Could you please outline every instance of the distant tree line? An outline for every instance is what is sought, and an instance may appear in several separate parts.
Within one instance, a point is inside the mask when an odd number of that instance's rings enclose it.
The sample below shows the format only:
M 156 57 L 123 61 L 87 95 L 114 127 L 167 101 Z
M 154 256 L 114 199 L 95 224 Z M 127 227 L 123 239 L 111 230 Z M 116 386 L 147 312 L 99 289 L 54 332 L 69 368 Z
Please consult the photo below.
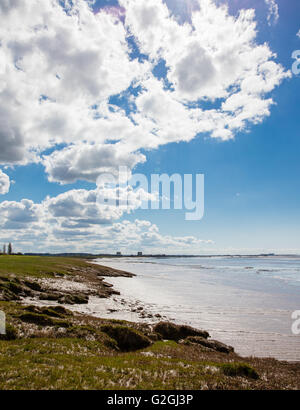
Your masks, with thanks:
M 3 249 L 2 254 L 6 254 L 11 255 L 13 253 L 12 249 L 12 245 L 10 242 L 6 247 L 6 244 L 3 245 Z

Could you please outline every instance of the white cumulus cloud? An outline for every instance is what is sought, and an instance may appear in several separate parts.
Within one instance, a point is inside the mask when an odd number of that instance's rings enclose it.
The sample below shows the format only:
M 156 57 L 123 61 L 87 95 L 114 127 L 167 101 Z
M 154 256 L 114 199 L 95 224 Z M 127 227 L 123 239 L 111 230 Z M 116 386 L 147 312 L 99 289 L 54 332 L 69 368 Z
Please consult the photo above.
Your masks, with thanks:
M 131 252 L 141 248 L 151 252 L 161 252 L 162 248 L 172 252 L 188 251 L 192 249 L 198 250 L 205 244 L 213 244 L 213 241 L 200 239 L 193 236 L 180 236 L 162 235 L 156 225 L 144 220 L 126 221 L 116 222 L 125 211 L 119 207 L 110 207 L 109 212 L 96 204 L 97 192 L 84 190 L 71 190 L 56 197 L 46 198 L 42 203 L 38 204 L 30 200 L 24 199 L 19 202 L 13 201 L 5 201 L 0 204 L 0 240 L 13 242 L 15 248 L 29 252 L 41 252 L 50 251 L 54 252 L 81 251 L 94 252 L 112 252 L 121 248 Z M 128 212 L 138 207 L 140 203 L 139 194 L 131 202 L 131 207 Z
M 268 45 L 256 43 L 257 30 L 253 10 L 242 10 L 237 17 L 230 16 L 225 6 L 218 6 L 211 0 L 195 1 L 190 9 L 190 20 L 182 24 L 176 19 L 162 0 L 121 0 L 122 14 L 101 9 L 96 14 L 85 0 L 64 1 L 15 0 L 1 2 L 0 9 L 1 26 L 0 69 L 0 163 L 5 165 L 22 164 L 41 161 L 44 165 L 50 181 L 67 183 L 82 179 L 95 182 L 96 175 L 104 169 L 112 170 L 123 164 L 133 167 L 147 158 L 138 152 L 143 149 L 152 149 L 171 142 L 188 141 L 203 133 L 226 140 L 234 137 L 235 133 L 261 121 L 269 114 L 273 101 L 269 93 L 289 75 L 276 60 Z M 166 75 L 158 79 L 152 72 L 158 63 L 165 65 Z M 137 49 L 147 57 L 139 59 L 139 53 L 134 53 L 129 37 L 135 42 Z M 276 2 L 269 0 L 270 11 L 276 17 Z M 118 97 L 126 101 L 125 105 L 118 104 Z
M 0 194 L 5 194 L 9 192 L 10 186 L 10 180 L 8 175 L 6 174 L 0 169 Z
M 145 156 L 139 153 L 126 152 L 126 145 L 121 150 L 118 144 L 89 144 L 79 143 L 63 149 L 59 151 L 55 151 L 50 155 L 44 157 L 44 161 L 45 169 L 49 176 L 49 180 L 65 183 L 70 183 L 80 179 L 95 182 L 98 176 L 103 173 L 110 173 L 114 174 L 119 166 L 127 166 L 130 170 L 137 164 L 145 161 Z

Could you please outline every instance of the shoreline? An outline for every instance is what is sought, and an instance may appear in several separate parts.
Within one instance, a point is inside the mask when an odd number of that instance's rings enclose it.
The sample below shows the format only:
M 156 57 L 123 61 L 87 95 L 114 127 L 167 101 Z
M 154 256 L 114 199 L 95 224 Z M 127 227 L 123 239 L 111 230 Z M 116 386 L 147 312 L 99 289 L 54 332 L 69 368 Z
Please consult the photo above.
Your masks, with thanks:
M 95 288 L 95 283 L 88 277 L 83 276 L 79 277 L 87 282 L 80 282 L 80 290 L 89 295 L 88 303 L 72 304 L 62 304 L 62 306 L 74 312 L 98 318 L 118 320 L 123 320 L 134 323 L 153 325 L 161 320 L 175 323 L 178 325 L 191 325 L 186 321 L 182 321 L 164 314 L 151 310 L 151 305 L 142 300 L 126 298 L 119 290 L 116 290 L 114 285 L 105 281 L 106 278 L 112 278 L 125 277 L 129 279 L 139 275 L 127 271 L 121 270 L 86 260 L 86 263 L 96 265 L 100 273 L 97 278 L 101 282 L 97 284 L 108 289 L 108 293 L 104 296 L 99 297 Z M 22 301 L 25 305 L 29 304 L 40 307 L 51 306 L 56 306 L 58 302 L 46 300 L 38 300 L 26 298 Z M 252 357 L 274 359 L 282 362 L 295 363 L 300 363 L 300 360 L 288 359 L 279 359 L 271 355 L 263 355 L 257 356 Z M 77 291 L 79 282 L 76 279 L 68 282 L 69 290 Z M 59 282 L 65 282 L 60 278 L 54 281 L 56 289 Z M 251 355 L 239 353 L 242 358 L 246 358 Z M 51 281 L 51 279 L 46 279 L 41 281 L 43 283 Z M 60 286 L 62 291 L 66 290 L 64 286 Z M 260 331 L 255 334 L 260 334 Z
M 162 315 L 158 313 L 152 314 L 147 308 L 145 303 L 140 300 L 131 301 L 126 299 L 118 290 L 114 289 L 114 285 L 106 281 L 107 278 L 125 277 L 129 279 L 136 276 L 136 274 L 122 270 L 113 268 L 86 260 L 85 262 L 90 265 L 95 265 L 97 268 L 97 278 L 80 274 L 80 277 L 76 277 L 71 279 L 59 278 L 54 279 L 50 278 L 38 279 L 37 283 L 43 286 L 50 294 L 54 290 L 58 290 L 62 293 L 80 293 L 88 296 L 87 303 L 74 304 L 64 303 L 60 303 L 63 307 L 75 312 L 99 318 L 125 320 L 131 322 L 145 323 L 152 324 L 160 320 L 171 320 L 166 315 Z M 35 297 L 24 297 L 21 302 L 25 305 L 31 305 L 39 307 L 52 306 L 57 306 L 58 300 L 38 299 Z
M 164 285 L 164 281 L 159 281 L 159 287 L 152 286 L 151 278 L 152 276 L 152 269 L 149 264 L 145 265 L 142 260 L 140 264 L 132 263 L 128 259 L 128 263 L 116 263 L 112 260 L 112 267 L 119 267 L 123 269 L 132 270 L 136 275 L 136 279 L 134 279 L 134 284 L 131 285 L 121 278 L 113 280 L 114 288 L 118 290 L 132 305 L 132 300 L 137 300 L 145 307 L 146 317 L 148 312 L 153 315 L 154 313 L 158 312 L 164 316 L 164 320 L 168 320 L 178 324 L 185 324 L 206 329 L 218 340 L 234 346 L 241 357 L 247 357 L 251 356 L 264 358 L 267 357 L 282 361 L 286 361 L 292 363 L 296 363 L 300 362 L 298 339 L 296 336 L 283 331 L 279 328 L 268 326 L 264 328 L 262 320 L 271 320 L 274 313 L 277 315 L 275 321 L 284 318 L 288 313 L 288 309 L 272 311 L 264 311 L 263 318 L 257 317 L 262 312 L 260 308 L 252 308 L 247 314 L 247 308 L 242 306 L 218 311 L 218 307 L 208 306 L 205 303 L 198 306 L 194 305 L 192 311 L 188 303 L 186 306 L 182 304 L 182 299 L 178 302 L 164 299 L 164 291 L 160 292 L 160 286 Z M 237 320 L 245 321 L 246 314 L 251 322 L 251 326 L 236 326 Z M 150 289 L 155 294 L 156 289 L 161 296 L 152 298 L 147 295 L 146 289 Z M 228 326 L 223 326 L 217 321 L 224 320 L 228 322 Z M 232 327 L 229 322 L 226 317 L 234 319 Z M 255 327 L 255 320 L 260 320 L 260 326 Z M 139 318 L 134 318 L 128 319 L 127 315 L 126 320 L 142 320 Z M 107 259 L 102 262 L 109 266 L 109 260 Z M 158 278 L 153 272 L 153 277 L 157 282 Z M 139 269 L 142 269 L 142 274 L 137 273 Z M 111 317 L 122 318 L 120 315 Z M 96 263 L 102 263 L 100 259 Z M 163 264 L 158 266 L 163 268 Z M 136 293 L 135 288 L 139 289 Z

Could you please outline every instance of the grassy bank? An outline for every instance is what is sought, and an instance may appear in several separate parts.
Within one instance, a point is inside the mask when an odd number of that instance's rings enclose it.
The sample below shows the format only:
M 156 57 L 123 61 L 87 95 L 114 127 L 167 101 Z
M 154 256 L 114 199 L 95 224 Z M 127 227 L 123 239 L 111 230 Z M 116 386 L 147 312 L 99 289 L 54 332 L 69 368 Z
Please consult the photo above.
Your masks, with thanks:
M 104 289 L 111 289 L 100 275 L 116 276 L 128 273 L 90 264 L 80 259 L 30 256 L 0 256 L 0 292 L 2 287 L 2 295 L 10 295 L 10 300 L 0 300 L 0 309 L 6 313 L 7 321 L 7 334 L 0 337 L 0 389 L 275 389 L 300 389 L 300 363 L 293 364 L 277 361 L 273 359 L 241 358 L 225 345 L 210 340 L 205 332 L 189 328 L 162 323 L 153 326 L 117 320 L 107 320 L 71 312 L 66 303 L 47 304 L 47 300 L 43 299 L 43 306 L 35 306 L 23 303 L 26 292 L 31 292 L 31 297 L 40 298 L 49 295 L 49 290 L 44 290 L 42 280 L 51 279 L 58 281 L 75 281 L 92 285 L 104 297 L 109 297 L 110 293 L 103 295 Z M 70 297 L 67 302 L 73 303 Z
M 100 274 L 111 276 L 116 276 L 112 273 L 122 272 L 115 269 L 115 270 L 101 266 L 96 265 L 92 265 L 79 258 L 51 257 L 32 256 L 14 255 L 0 255 L 0 276 L 6 276 L 13 275 L 23 278 L 28 276 L 38 278 L 50 277 L 69 275 L 73 276 L 76 272 L 81 273 L 91 267 Z

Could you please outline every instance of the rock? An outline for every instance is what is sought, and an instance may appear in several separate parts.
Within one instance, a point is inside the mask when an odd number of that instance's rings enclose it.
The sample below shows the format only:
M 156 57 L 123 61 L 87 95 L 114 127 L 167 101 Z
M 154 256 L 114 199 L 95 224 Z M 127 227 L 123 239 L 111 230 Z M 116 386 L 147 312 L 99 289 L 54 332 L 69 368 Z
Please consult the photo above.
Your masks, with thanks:
M 0 300 L 2 301 L 6 301 L 21 300 L 21 297 L 15 294 L 8 289 L 4 288 L 0 289 Z
M 89 296 L 88 296 L 84 294 L 72 294 L 74 295 L 69 295 L 71 296 L 74 303 L 77 304 L 84 304 L 88 303 L 89 299 Z
M 187 342 L 193 344 L 198 344 L 210 349 L 220 352 L 225 353 L 230 353 L 234 351 L 234 348 L 218 341 L 211 339 L 213 340 L 208 340 L 202 337 L 196 336 L 190 336 L 186 338 L 185 338 L 184 342 Z
M 21 281 L 16 278 L 4 278 L 6 279 L 1 278 L 0 285 L 0 300 L 8 301 L 13 300 L 20 300 L 21 297 L 30 296 L 31 296 L 35 293 Z
M 8 284 L 8 289 L 12 292 L 17 295 L 26 295 L 27 293 L 31 293 L 27 288 L 27 292 L 26 293 L 26 288 L 20 284 L 13 281 L 10 281 Z
M 162 338 L 161 335 L 157 333 L 151 332 L 152 333 L 148 333 L 146 336 L 151 340 L 155 342 L 155 341 L 159 341 L 163 339 Z
M 59 313 L 65 316 L 73 316 L 73 312 L 67 309 L 62 306 L 51 306 L 51 310 Z
M 108 294 L 111 295 L 120 295 L 120 292 L 112 289 L 108 289 Z
M 58 301 L 61 296 L 62 298 L 62 294 L 61 293 L 45 292 L 47 293 L 43 293 L 39 294 L 39 299 L 42 300 Z
M 196 344 L 197 343 L 194 343 L 188 340 L 188 338 L 186 339 L 182 339 L 177 342 L 180 344 L 182 344 L 186 346 L 195 346 Z M 197 344 L 200 349 L 202 350 L 200 351 L 207 352 L 211 352 L 214 351 L 210 348 L 206 347 L 203 345 Z
M 105 325 L 100 327 L 100 330 L 108 335 L 108 336 L 116 341 L 119 349 L 122 351 L 133 351 L 147 347 L 151 344 L 150 339 L 140 332 L 134 329 L 130 328 L 126 326 L 116 325 Z
M 27 287 L 35 291 L 42 292 L 43 290 L 40 284 L 39 283 L 27 280 L 25 280 L 24 283 Z
M 74 305 L 75 303 L 73 298 L 72 295 L 66 294 L 68 295 L 61 296 L 58 300 L 59 303 L 63 304 L 67 304 Z
M 67 327 L 71 325 L 68 322 L 54 319 L 45 314 L 34 313 L 32 312 L 29 312 L 22 314 L 19 316 L 20 320 L 25 321 L 23 322 L 33 323 L 37 325 L 50 326 L 51 326 Z
M 98 297 L 101 298 L 107 298 L 107 293 L 103 291 L 99 291 L 97 294 Z
M 109 283 L 102 281 L 102 285 L 105 287 L 109 288 L 113 287 L 113 285 Z
M 70 305 L 79 304 L 84 304 L 88 303 L 89 298 L 88 295 L 86 295 L 82 293 L 73 293 L 53 292 L 49 292 L 45 293 L 41 293 L 39 296 L 39 300 L 44 300 L 57 301 L 62 304 L 72 304 Z
M 165 339 L 177 341 L 187 338 L 189 336 L 199 336 L 205 339 L 209 337 L 209 333 L 203 330 L 199 330 L 189 326 L 185 325 L 177 325 L 173 323 L 167 322 L 159 322 L 153 327 L 154 332 L 158 333 Z
M 71 312 L 64 308 L 60 306 L 59 306 L 40 307 L 31 305 L 25 308 L 26 311 L 39 314 L 46 315 L 52 317 L 59 318 L 63 318 L 66 316 L 73 315 L 72 312 Z

